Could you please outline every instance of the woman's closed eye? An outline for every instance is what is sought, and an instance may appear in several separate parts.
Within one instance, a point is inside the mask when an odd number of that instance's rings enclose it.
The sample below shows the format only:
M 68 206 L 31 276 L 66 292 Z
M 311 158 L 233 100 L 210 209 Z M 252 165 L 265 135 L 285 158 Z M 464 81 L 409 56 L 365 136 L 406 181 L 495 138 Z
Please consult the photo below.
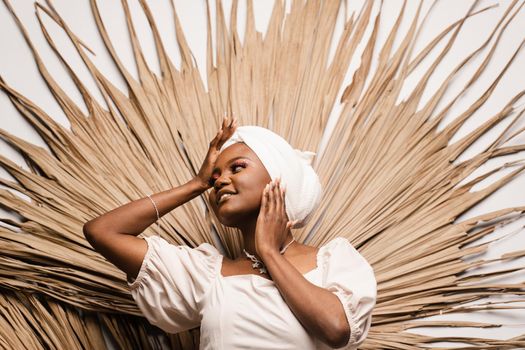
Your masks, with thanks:
M 247 163 L 242 161 L 239 161 L 232 163 L 230 166 L 232 173 L 237 173 L 241 170 L 237 170 L 237 168 L 246 168 L 247 164 Z M 220 175 L 216 174 L 210 179 L 210 183 L 212 186 L 219 177 L 219 176 Z
M 244 162 L 236 162 L 232 164 L 230 168 L 231 168 L 231 169 L 234 173 L 239 172 L 234 170 L 237 168 L 244 168 L 246 167 L 246 163 Z

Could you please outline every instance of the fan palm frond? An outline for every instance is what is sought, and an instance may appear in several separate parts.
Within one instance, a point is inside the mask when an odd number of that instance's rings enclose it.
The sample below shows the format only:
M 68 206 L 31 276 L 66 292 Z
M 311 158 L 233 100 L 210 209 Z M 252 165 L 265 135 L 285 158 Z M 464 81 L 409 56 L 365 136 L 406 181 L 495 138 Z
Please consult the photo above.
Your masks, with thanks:
M 127 202 L 186 183 L 196 173 L 224 114 L 236 115 L 240 123 L 268 127 L 285 137 L 296 148 L 319 151 L 314 164 L 324 188 L 324 199 L 307 226 L 295 232 L 299 240 L 318 247 L 336 236 L 348 237 L 374 267 L 378 283 L 378 299 L 372 327 L 363 349 L 416 349 L 444 341 L 466 344 L 461 349 L 508 349 L 525 345 L 524 336 L 505 341 L 477 338 L 432 337 L 405 332 L 423 327 L 495 327 L 490 323 L 425 319 L 430 316 L 493 309 L 521 308 L 509 302 L 483 303 L 487 297 L 507 295 L 524 302 L 524 283 L 494 283 L 491 278 L 522 270 L 502 268 L 491 273 L 470 273 L 476 268 L 525 256 L 523 248 L 487 262 L 481 258 L 489 243 L 478 243 L 496 229 L 524 216 L 525 207 L 506 208 L 458 222 L 457 218 L 507 184 L 525 169 L 523 161 L 514 161 L 460 184 L 488 161 L 525 151 L 525 144 L 509 145 L 523 130 L 507 135 L 522 118 L 524 110 L 517 107 L 525 91 L 507 97 L 505 105 L 482 125 L 452 144 L 452 136 L 488 101 L 522 49 L 524 40 L 493 80 L 466 110 L 459 112 L 453 107 L 477 82 L 494 58 L 504 32 L 523 9 L 524 1 L 513 1 L 484 42 L 454 67 L 426 102 L 422 98 L 437 67 L 457 42 L 458 35 L 468 20 L 494 7 L 479 8 L 476 1 L 465 16 L 438 33 L 420 52 L 414 54 L 415 44 L 432 9 L 423 17 L 421 4 L 403 37 L 399 29 L 406 15 L 404 4 L 387 38 L 377 52 L 381 8 L 375 16 L 375 2 L 367 1 L 359 13 L 347 17 L 345 1 L 293 1 L 287 13 L 284 1 L 276 0 L 265 35 L 256 30 L 253 2 L 248 0 L 244 39 L 239 37 L 237 20 L 238 2 L 233 0 L 229 24 L 220 1 L 216 2 L 215 25 L 212 29 L 210 2 L 207 6 L 207 33 L 206 82 L 201 74 L 186 39 L 176 8 L 171 3 L 181 62 L 176 68 L 166 51 L 161 34 L 147 1 L 139 1 L 152 31 L 161 74 L 157 76 L 147 64 L 126 0 L 122 2 L 138 76 L 136 80 L 122 61 L 111 40 L 96 1 L 90 1 L 98 31 L 129 91 L 120 91 L 87 55 L 91 50 L 69 27 L 52 3 L 34 5 L 43 35 L 77 86 L 88 111 L 87 116 L 53 77 L 8 0 L 4 0 L 31 50 L 40 74 L 72 126 L 67 129 L 0 77 L 0 88 L 49 147 L 49 152 L 0 128 L 0 136 L 27 161 L 28 171 L 0 154 L 0 165 L 14 180 L 0 178 L 0 199 L 2 207 L 21 216 L 21 222 L 3 217 L 0 232 L 1 328 L 0 344 L 13 348 L 103 348 L 102 326 L 119 348 L 161 349 L 166 346 L 186 349 L 198 346 L 198 330 L 167 336 L 144 321 L 127 288 L 125 274 L 92 250 L 82 235 L 83 223 Z M 231 257 L 238 256 L 242 242 L 238 231 L 222 226 L 209 208 L 207 193 L 164 216 L 159 226 L 150 226 L 143 235 L 159 234 L 173 243 L 194 246 L 206 241 L 217 245 Z M 101 106 L 54 42 L 41 17 L 54 21 L 66 34 L 97 86 L 105 104 Z M 490 146 L 466 161 L 456 162 L 468 147 L 509 118 L 511 122 Z M 478 64 L 462 89 L 446 102 L 452 82 L 471 64 Z M 474 185 L 511 166 L 514 170 L 480 191 L 471 192 Z M 320 147 L 335 106 L 341 109 L 326 146 Z M 401 91 L 415 70 L 424 72 L 406 98 Z M 362 58 L 348 86 L 343 83 L 353 57 L 360 53 Z M 455 119 L 441 130 L 437 127 L 453 113 Z M 342 32 L 336 34 L 337 20 L 343 20 Z M 28 201 L 13 193 L 26 194 Z

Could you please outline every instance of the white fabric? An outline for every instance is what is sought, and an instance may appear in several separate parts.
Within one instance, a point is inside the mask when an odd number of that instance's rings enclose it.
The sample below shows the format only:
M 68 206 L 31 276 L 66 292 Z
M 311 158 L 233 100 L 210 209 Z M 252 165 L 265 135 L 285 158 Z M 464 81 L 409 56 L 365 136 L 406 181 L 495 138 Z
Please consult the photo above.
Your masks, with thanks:
M 252 125 L 237 127 L 233 135 L 221 147 L 220 152 L 235 143 L 242 142 L 252 149 L 265 167 L 272 180 L 280 177 L 287 190 L 285 198 L 286 210 L 289 220 L 293 221 L 299 220 L 292 228 L 303 227 L 319 204 L 322 196 L 322 188 L 318 177 L 311 165 L 315 155 L 315 152 L 296 150 L 283 138 L 269 129 Z
M 221 276 L 221 270 L 223 257 L 215 247 L 205 242 L 196 248 L 172 245 L 158 236 L 144 237 L 148 244 L 148 249 L 136 279 L 128 282 L 132 296 L 148 321 L 169 333 L 175 333 L 201 325 L 200 349 L 303 349 L 331 349 L 326 345 L 310 335 L 302 326 L 288 307 L 273 281 L 253 274 L 229 276 Z M 355 349 L 365 338 L 371 325 L 371 313 L 376 301 L 376 282 L 372 268 L 345 238 L 337 237 L 321 247 L 317 256 L 317 267 L 303 276 L 312 283 L 334 292 L 342 303 L 351 329 L 350 339 L 343 349 Z

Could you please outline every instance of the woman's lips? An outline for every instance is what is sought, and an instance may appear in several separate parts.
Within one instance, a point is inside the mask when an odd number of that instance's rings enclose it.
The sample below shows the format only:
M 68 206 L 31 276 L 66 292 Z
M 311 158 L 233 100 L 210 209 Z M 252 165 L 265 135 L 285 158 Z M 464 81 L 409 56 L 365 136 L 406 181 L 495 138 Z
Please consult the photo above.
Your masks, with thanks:
M 219 205 L 224 202 L 232 196 L 235 194 L 225 194 L 223 195 L 222 195 L 218 203 L 218 205 Z

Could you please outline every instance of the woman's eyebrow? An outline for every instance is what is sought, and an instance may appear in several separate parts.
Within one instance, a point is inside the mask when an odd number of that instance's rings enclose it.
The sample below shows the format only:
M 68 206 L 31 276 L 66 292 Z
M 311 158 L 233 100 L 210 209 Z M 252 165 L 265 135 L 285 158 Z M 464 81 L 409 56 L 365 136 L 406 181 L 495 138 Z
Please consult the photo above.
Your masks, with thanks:
M 235 161 L 236 160 L 241 159 L 245 159 L 252 160 L 248 157 L 244 156 L 238 156 L 236 157 L 235 157 L 231 159 L 230 159 L 226 165 L 228 165 Z M 215 173 L 219 171 L 220 169 L 217 167 L 215 167 L 212 172 L 213 173 Z

